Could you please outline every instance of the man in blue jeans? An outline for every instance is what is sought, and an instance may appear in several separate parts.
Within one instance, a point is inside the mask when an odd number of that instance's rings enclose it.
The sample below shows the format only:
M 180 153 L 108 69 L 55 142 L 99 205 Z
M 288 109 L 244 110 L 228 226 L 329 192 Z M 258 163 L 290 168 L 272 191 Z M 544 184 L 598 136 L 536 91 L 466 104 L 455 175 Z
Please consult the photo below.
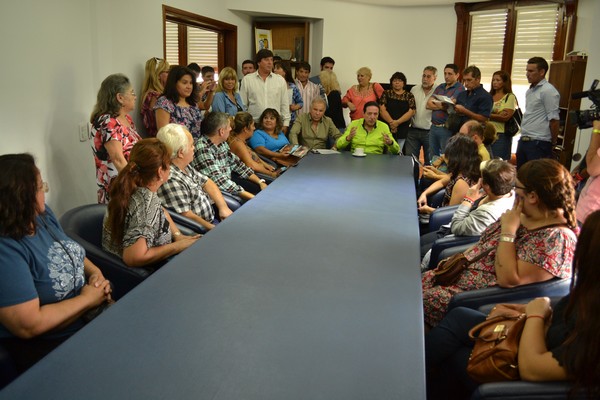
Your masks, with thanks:
M 432 124 L 429 132 L 430 160 L 433 161 L 433 156 L 440 156 L 444 151 L 447 142 L 453 133 L 449 130 L 445 128 L 445 124 L 448 117 L 448 104 L 441 102 L 434 97 L 440 95 L 455 99 L 459 94 L 465 90 L 464 86 L 458 81 L 459 73 L 459 67 L 455 64 L 447 64 L 444 69 L 444 75 L 445 83 L 440 84 L 435 90 L 427 104 L 427 108 L 432 110 Z
M 560 96 L 557 90 L 545 79 L 545 75 L 548 70 L 548 63 L 543 57 L 534 57 L 528 60 L 526 74 L 528 81 L 531 85 L 526 94 L 526 110 L 523 116 L 521 127 L 521 137 L 518 143 L 516 155 L 518 168 L 528 161 L 543 158 L 552 158 L 552 148 L 556 143 L 560 127 L 559 106 Z

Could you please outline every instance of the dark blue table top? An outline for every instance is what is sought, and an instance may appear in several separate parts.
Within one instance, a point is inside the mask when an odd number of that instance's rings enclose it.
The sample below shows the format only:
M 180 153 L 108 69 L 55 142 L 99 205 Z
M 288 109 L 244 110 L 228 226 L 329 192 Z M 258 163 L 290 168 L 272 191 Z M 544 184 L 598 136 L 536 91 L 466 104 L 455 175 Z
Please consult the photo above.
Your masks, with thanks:
M 425 384 L 418 228 L 412 168 L 409 157 L 382 155 L 357 158 L 345 153 L 338 155 L 309 155 L 184 253 L 174 259 L 0 393 L 0 398 L 45 399 L 315 399 L 425 399 Z

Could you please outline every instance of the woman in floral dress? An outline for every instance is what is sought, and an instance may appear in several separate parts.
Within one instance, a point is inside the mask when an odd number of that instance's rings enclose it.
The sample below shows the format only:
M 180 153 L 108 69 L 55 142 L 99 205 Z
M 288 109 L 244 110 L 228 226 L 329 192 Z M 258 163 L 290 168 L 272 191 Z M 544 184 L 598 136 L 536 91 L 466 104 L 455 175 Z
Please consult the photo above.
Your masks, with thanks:
M 574 186 L 569 172 L 555 160 L 547 159 L 528 161 L 518 172 L 515 188 L 515 203 L 513 209 L 504 213 L 499 221 L 493 224 L 483 233 L 479 242 L 465 252 L 466 259 L 473 260 L 478 256 L 482 258 L 469 265 L 456 282 L 448 286 L 435 285 L 433 271 L 424 272 L 422 280 L 424 316 L 426 324 L 432 327 L 438 324 L 445 315 L 452 296 L 463 291 L 479 289 L 491 286 L 511 287 L 549 280 L 555 277 L 563 279 L 571 278 L 571 265 L 576 243 L 576 229 Z
M 98 198 L 98 203 L 109 203 L 109 187 L 111 182 L 128 162 L 130 152 L 134 144 L 141 139 L 137 132 L 133 121 L 129 114 L 135 108 L 136 100 L 136 95 L 128 78 L 122 74 L 114 74 L 107 77 L 102 83 L 97 96 L 97 101 L 90 119 L 92 125 L 91 132 L 94 157 L 97 172 Z

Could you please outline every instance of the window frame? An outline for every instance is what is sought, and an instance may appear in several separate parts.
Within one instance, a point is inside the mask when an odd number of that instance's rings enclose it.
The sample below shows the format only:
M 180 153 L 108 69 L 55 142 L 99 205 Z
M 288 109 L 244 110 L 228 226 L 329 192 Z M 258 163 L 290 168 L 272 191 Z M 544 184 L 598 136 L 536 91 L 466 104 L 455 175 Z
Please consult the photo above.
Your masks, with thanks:
M 187 54 L 187 29 L 183 29 L 184 26 L 190 26 L 201 29 L 213 31 L 218 34 L 218 71 L 227 66 L 237 69 L 237 26 L 216 20 L 183 10 L 162 4 L 163 26 L 163 55 L 166 59 L 166 23 L 167 21 L 179 24 L 178 34 L 179 54 L 179 65 L 188 65 Z
M 512 69 L 517 20 L 516 22 L 517 7 L 553 4 L 559 5 L 557 29 L 552 60 L 563 60 L 566 54 L 573 50 L 576 24 L 576 15 L 578 0 L 493 0 L 488 2 L 474 3 L 455 3 L 455 10 L 457 17 L 457 24 L 454 59 L 454 63 L 465 68 L 468 58 L 470 39 L 471 20 L 470 13 L 474 11 L 482 11 L 500 9 L 508 9 L 506 30 L 501 69 L 512 75 Z

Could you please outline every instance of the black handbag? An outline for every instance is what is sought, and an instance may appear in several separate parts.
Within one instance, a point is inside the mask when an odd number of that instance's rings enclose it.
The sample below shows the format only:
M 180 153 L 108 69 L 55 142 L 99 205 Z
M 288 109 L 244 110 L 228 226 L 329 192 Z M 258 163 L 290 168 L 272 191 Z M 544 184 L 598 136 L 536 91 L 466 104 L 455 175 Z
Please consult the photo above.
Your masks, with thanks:
M 515 110 L 512 116 L 509 120 L 505 122 L 505 129 L 504 133 L 512 137 L 516 135 L 520 131 L 523 114 L 518 105 L 515 97 L 516 106 Z M 505 99 L 505 103 L 508 98 L 508 94 Z
M 458 114 L 454 112 L 455 113 L 449 113 L 448 117 L 445 122 L 445 128 L 454 134 L 458 132 L 460 130 L 462 123 L 461 125 L 462 118 Z

